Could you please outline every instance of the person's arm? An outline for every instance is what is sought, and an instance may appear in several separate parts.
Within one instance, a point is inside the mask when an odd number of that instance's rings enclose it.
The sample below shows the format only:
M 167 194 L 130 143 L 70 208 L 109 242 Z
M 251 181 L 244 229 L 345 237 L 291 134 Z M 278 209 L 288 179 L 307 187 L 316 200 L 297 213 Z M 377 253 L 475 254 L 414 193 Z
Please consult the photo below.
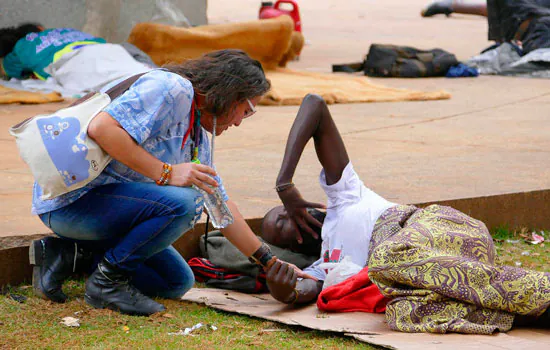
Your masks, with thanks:
M 229 200 L 226 202 L 234 218 L 234 222 L 226 228 L 221 229 L 222 234 L 238 249 L 246 256 L 249 257 L 261 246 L 261 242 L 248 225 L 239 210 L 236 204 L 233 201 Z
M 106 152 L 116 160 L 124 164 L 133 170 L 153 180 L 158 180 L 162 174 L 163 168 L 163 162 L 152 155 L 139 145 L 136 142 L 117 121 L 106 112 L 100 112 L 97 116 L 93 118 L 88 127 L 88 136 L 96 142 Z M 214 192 L 205 184 L 207 183 L 213 186 L 217 186 L 217 182 L 208 175 L 216 176 L 216 172 L 209 166 L 192 163 L 173 164 L 172 174 L 168 184 L 176 186 L 189 186 L 194 185 L 210 193 Z
M 291 183 L 297 166 L 304 149 L 309 140 L 313 137 L 318 158 L 325 171 L 327 185 L 335 184 L 341 177 L 343 171 L 349 162 L 349 158 L 342 139 L 328 109 L 325 101 L 319 95 L 308 94 L 303 101 L 291 129 L 287 142 L 283 161 L 275 185 L 280 186 Z M 311 223 L 320 226 L 322 225 L 305 211 L 307 207 L 322 207 L 322 205 L 305 201 L 295 186 L 290 186 L 278 193 L 295 227 L 297 239 L 301 242 L 301 237 L 297 226 L 310 233 L 315 237 L 316 235 L 307 223 Z
M 261 242 L 248 225 L 239 210 L 235 202 L 228 199 L 227 204 L 232 213 L 234 218 L 234 222 L 226 228 L 221 229 L 222 234 L 243 254 L 248 257 L 252 256 L 262 245 Z M 304 272 L 296 266 L 274 258 L 274 263 L 270 263 L 264 267 L 268 272 L 274 265 L 285 267 L 285 271 L 291 271 L 294 276 L 302 278 L 305 280 L 317 281 L 317 279 Z
M 302 304 L 309 303 L 317 299 L 318 296 L 322 289 L 323 282 L 312 279 L 303 279 L 298 281 L 299 276 L 292 267 L 292 265 L 284 264 L 279 261 L 277 261 L 266 270 L 266 281 L 271 295 L 277 300 L 286 304 Z

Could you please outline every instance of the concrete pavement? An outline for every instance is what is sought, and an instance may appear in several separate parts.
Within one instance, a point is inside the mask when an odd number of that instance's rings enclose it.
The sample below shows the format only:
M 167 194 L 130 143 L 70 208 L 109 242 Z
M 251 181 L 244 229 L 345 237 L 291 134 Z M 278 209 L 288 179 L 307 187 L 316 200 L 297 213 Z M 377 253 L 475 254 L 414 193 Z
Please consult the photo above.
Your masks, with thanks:
M 548 112 L 550 104 L 550 85 L 547 80 L 526 79 L 503 77 L 480 77 L 464 79 L 431 78 L 421 79 L 372 79 L 378 84 L 422 90 L 444 89 L 452 93 L 452 100 L 440 101 L 335 105 L 330 108 L 342 134 L 355 168 L 367 185 L 390 200 L 403 203 L 415 203 L 546 189 L 550 188 L 550 141 Z M 440 47 L 456 54 L 459 59 L 466 59 L 488 46 L 486 20 L 482 18 L 459 16 L 422 19 L 419 14 L 425 0 L 349 1 L 325 1 L 301 0 L 300 4 L 304 33 L 308 41 L 299 61 L 291 63 L 290 68 L 329 72 L 331 64 L 361 60 L 372 43 L 404 44 L 420 48 Z M 260 107 L 256 116 L 217 139 L 216 162 L 230 197 L 236 201 L 247 218 L 259 217 L 278 202 L 273 186 L 283 154 L 286 137 L 298 107 Z M 34 106 L 0 105 L 0 236 L 29 235 L 49 231 L 38 219 L 30 215 L 32 176 L 17 154 L 15 143 L 7 131 L 8 127 L 32 115 L 54 111 L 67 103 Z M 210 23 L 256 19 L 259 2 L 251 0 L 226 1 L 210 0 L 208 4 Z M 294 180 L 306 200 L 323 201 L 324 197 L 317 180 L 320 169 L 312 145 L 308 145 Z

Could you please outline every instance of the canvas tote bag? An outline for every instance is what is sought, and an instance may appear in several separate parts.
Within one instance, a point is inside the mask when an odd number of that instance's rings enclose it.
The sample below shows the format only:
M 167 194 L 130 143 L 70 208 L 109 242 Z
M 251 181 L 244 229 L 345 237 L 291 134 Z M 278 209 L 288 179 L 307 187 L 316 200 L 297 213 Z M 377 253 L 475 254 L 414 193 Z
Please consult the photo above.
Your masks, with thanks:
M 30 168 L 35 179 L 42 189 L 42 200 L 52 199 L 68 192 L 81 188 L 97 177 L 109 163 L 112 158 L 95 143 L 87 134 L 87 128 L 92 119 L 107 106 L 110 102 L 123 93 L 143 74 L 133 76 L 118 84 L 104 93 L 89 93 L 68 107 L 59 110 L 51 114 L 38 115 L 28 119 L 10 128 L 9 133 L 15 137 L 20 156 Z

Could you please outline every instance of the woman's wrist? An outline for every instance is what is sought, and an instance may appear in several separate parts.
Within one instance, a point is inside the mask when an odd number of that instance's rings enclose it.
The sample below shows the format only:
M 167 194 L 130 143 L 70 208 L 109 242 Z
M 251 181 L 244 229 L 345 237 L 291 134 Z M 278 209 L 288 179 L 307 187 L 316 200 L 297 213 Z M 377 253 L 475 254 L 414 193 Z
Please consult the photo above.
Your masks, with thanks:
M 162 186 L 167 186 L 171 178 L 173 169 L 172 165 L 169 163 L 164 163 L 162 167 L 162 171 L 158 179 L 155 181 L 157 185 Z
M 268 267 L 277 259 L 272 253 L 270 248 L 266 243 L 262 243 L 262 245 L 249 257 L 249 261 L 250 261 L 264 267 Z

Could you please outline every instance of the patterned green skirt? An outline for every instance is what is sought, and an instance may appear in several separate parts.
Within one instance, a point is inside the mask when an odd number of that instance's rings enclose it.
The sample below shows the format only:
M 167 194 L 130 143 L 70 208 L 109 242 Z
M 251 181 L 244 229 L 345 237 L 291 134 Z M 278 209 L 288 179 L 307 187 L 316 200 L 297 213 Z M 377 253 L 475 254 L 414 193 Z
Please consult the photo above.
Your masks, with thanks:
M 408 332 L 491 334 L 497 330 L 505 332 L 511 329 L 515 314 L 539 316 L 550 306 L 550 273 L 536 272 L 513 267 L 495 265 L 496 252 L 492 238 L 484 224 L 450 207 L 433 205 L 423 209 L 403 205 L 388 209 L 379 219 L 373 231 L 369 257 L 369 276 L 383 294 L 391 299 L 386 309 L 386 318 L 391 329 Z

